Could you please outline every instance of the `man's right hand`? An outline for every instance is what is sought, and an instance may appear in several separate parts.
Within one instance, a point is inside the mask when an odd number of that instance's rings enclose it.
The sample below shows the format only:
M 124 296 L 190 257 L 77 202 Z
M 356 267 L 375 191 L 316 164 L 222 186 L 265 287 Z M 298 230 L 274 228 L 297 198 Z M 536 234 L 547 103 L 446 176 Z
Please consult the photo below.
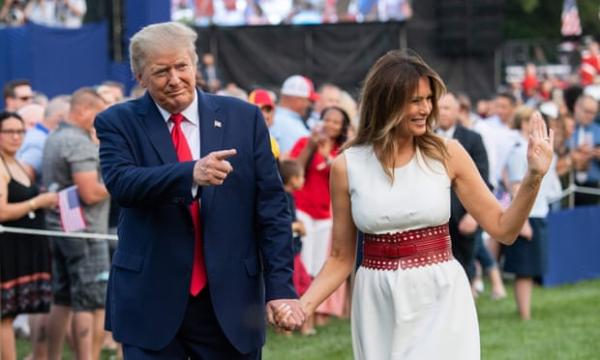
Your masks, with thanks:
M 226 159 L 237 154 L 236 149 L 227 149 L 229 150 L 224 150 L 212 152 L 197 161 L 194 166 L 193 175 L 194 182 L 201 186 L 218 185 L 222 185 L 229 173 L 233 171 L 233 167 L 231 165 Z

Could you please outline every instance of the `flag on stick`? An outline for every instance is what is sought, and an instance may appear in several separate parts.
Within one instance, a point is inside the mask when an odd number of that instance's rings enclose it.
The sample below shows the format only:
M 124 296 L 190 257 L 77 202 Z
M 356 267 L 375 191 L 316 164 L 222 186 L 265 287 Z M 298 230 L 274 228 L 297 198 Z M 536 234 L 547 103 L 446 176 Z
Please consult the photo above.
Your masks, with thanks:
M 77 186 L 72 186 L 58 192 L 60 217 L 62 227 L 64 232 L 71 232 L 83 230 L 86 228 L 86 224 L 81 207 L 77 190 Z
M 562 36 L 566 37 L 571 36 L 577 36 L 581 35 L 582 31 L 576 0 L 564 0 L 562 13 L 561 17 L 562 23 L 561 28 L 561 32 Z

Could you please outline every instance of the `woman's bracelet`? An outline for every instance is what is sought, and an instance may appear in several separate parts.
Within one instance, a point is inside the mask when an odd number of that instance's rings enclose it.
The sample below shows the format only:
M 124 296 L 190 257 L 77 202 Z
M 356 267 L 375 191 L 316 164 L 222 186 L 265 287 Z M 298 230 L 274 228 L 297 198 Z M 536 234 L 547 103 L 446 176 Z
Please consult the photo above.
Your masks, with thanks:
M 30 210 L 31 211 L 35 211 L 36 209 L 36 203 L 34 199 L 30 199 L 28 202 Z

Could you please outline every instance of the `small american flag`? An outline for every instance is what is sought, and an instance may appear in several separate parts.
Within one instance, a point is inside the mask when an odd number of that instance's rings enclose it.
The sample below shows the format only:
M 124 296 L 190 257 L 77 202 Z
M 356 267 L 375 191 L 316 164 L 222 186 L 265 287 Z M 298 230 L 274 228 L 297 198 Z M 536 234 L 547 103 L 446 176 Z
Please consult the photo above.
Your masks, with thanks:
M 582 31 L 576 0 L 564 0 L 562 13 L 561 18 L 562 22 L 561 29 L 561 34 L 566 37 L 569 36 L 576 36 L 581 35 Z
M 86 225 L 80 205 L 79 198 L 76 186 L 72 186 L 58 192 L 60 216 L 63 231 L 68 232 L 72 232 L 82 230 L 86 228 Z

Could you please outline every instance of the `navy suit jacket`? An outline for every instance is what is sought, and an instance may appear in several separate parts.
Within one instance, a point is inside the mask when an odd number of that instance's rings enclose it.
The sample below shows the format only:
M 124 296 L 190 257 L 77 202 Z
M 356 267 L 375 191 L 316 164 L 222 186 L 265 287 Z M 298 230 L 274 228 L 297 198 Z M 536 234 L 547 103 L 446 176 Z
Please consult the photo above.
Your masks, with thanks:
M 487 154 L 481 135 L 476 132 L 465 127 L 458 123 L 457 122 L 453 137 L 453 138 L 457 140 L 464 148 L 473 160 L 481 176 L 486 184 L 491 188 L 488 181 L 489 165 Z M 452 190 L 451 207 L 451 219 L 458 224 L 466 212 L 455 193 Z
M 183 320 L 188 299 L 194 244 L 193 224 L 188 207 L 192 201 L 193 170 L 194 162 L 178 162 L 167 125 L 150 96 L 146 94 L 142 98 L 114 106 L 96 116 L 95 126 L 100 142 L 100 160 L 103 177 L 110 194 L 122 208 L 118 228 L 119 243 L 111 268 L 106 306 L 106 327 L 119 342 L 157 351 L 166 346 L 175 336 Z M 245 353 L 258 349 L 265 342 L 265 302 L 274 299 L 296 297 L 291 278 L 293 266 L 291 220 L 284 191 L 271 150 L 267 127 L 258 108 L 236 99 L 206 94 L 198 91 L 201 157 L 213 151 L 235 148 L 238 154 L 228 159 L 234 169 L 221 186 L 200 187 L 202 235 L 210 295 L 216 316 L 226 336 L 239 351 Z
M 475 238 L 476 234 L 468 235 L 464 235 L 459 232 L 458 227 L 460 221 L 467 212 L 453 190 L 451 193 L 451 215 L 449 223 L 449 227 L 452 240 L 452 244 L 453 252 L 458 261 L 467 269 L 474 255 Z M 477 133 L 457 123 L 453 137 L 462 145 L 473 160 L 481 176 L 489 187 L 488 176 L 489 168 L 487 154 L 481 136 Z M 470 277 L 474 274 L 467 273 Z

